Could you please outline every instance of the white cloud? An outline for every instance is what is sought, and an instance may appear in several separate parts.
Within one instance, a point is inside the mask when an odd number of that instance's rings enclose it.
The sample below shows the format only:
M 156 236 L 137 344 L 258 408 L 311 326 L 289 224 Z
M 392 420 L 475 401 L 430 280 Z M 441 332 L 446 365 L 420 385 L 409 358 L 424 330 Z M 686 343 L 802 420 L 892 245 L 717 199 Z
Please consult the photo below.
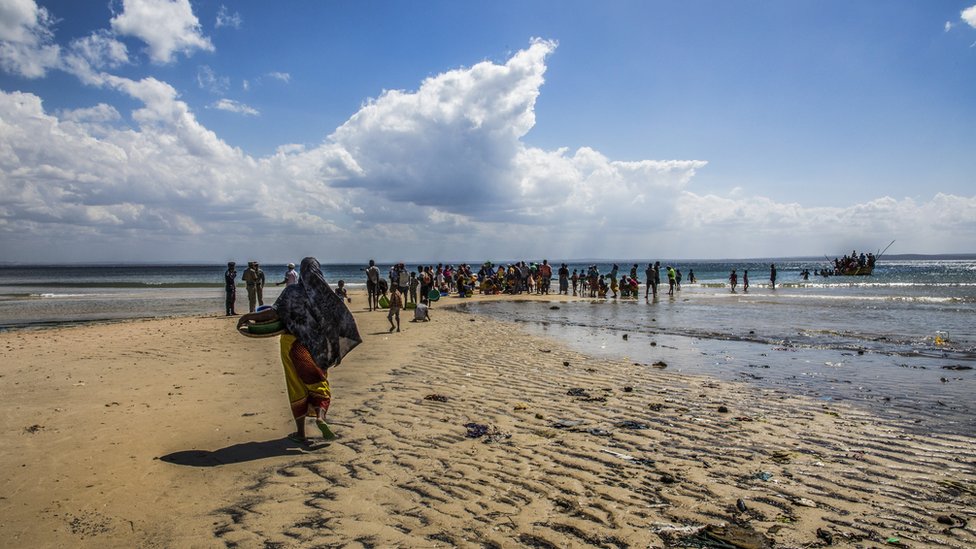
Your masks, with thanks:
M 976 5 L 974 5 L 965 9 L 961 13 L 961 19 L 969 25 L 974 28 L 976 28 Z
M 270 72 L 267 76 L 271 78 L 279 80 L 286 83 L 290 82 L 291 76 L 289 73 L 283 72 Z
M 216 16 L 215 28 L 228 27 L 239 29 L 242 24 L 242 17 L 237 11 L 232 14 L 228 13 L 226 6 L 221 5 Z
M 38 78 L 44 76 L 48 70 L 57 66 L 60 58 L 60 47 L 53 42 L 53 33 L 52 28 L 55 22 L 53 18 L 45 8 L 37 6 L 34 0 L 6 0 L 0 3 L 0 68 L 8 72 L 29 78 Z
M 259 111 L 247 105 L 230 99 L 222 98 L 211 105 L 211 108 L 231 112 L 254 116 L 258 115 Z
M 953 27 L 953 26 L 952 22 L 948 21 L 946 21 L 944 25 L 944 32 L 949 32 Z
M 36 43 L 50 34 L 50 27 L 53 23 L 53 19 L 45 8 L 37 6 L 35 0 L 5 0 L 0 6 L 0 40 L 21 43 Z
M 206 65 L 198 66 L 197 81 L 199 87 L 215 94 L 222 94 L 226 92 L 230 86 L 230 78 L 219 76 L 214 72 L 212 68 Z
M 203 36 L 201 26 L 190 5 L 188 0 L 123 0 L 123 11 L 111 19 L 112 29 L 120 35 L 137 37 L 147 44 L 149 56 L 155 63 L 171 63 L 177 53 L 182 53 L 188 56 L 197 50 L 214 51 L 214 47 L 209 38 Z
M 54 241 L 66 255 L 104 244 L 101 257 L 63 255 L 62 260 L 135 259 L 147 249 L 170 252 L 172 259 L 203 259 L 228 253 L 225 246 L 242 246 L 240 254 L 299 256 L 329 240 L 330 261 L 361 260 L 365 249 L 387 249 L 394 237 L 401 255 L 417 259 L 439 257 L 630 257 L 650 253 L 664 257 L 814 253 L 845 248 L 851 234 L 882 241 L 897 238 L 909 249 L 954 252 L 976 240 L 976 198 L 938 194 L 930 199 L 881 198 L 856 205 L 812 208 L 748 195 L 741 188 L 724 197 L 693 192 L 694 175 L 708 164 L 700 160 L 615 161 L 593 148 L 545 150 L 522 142 L 535 123 L 534 109 L 555 42 L 536 41 L 503 63 L 484 62 L 427 78 L 415 91 L 388 91 L 367 103 L 319 145 L 284 144 L 268 157 L 252 158 L 203 126 L 172 86 L 154 78 L 133 80 L 97 71 L 80 62 L 73 71 L 89 85 L 117 90 L 142 103 L 126 117 L 106 104 L 52 114 L 45 111 L 40 98 L 30 93 L 0 92 L 0 256 L 12 259 L 49 251 Z M 243 114 L 258 114 L 244 104 L 223 98 L 211 107 Z
M 116 68 L 129 61 L 127 49 L 125 45 L 112 37 L 108 31 L 102 30 L 83 38 L 72 41 L 70 48 L 71 54 L 80 56 L 90 67 L 97 69 Z

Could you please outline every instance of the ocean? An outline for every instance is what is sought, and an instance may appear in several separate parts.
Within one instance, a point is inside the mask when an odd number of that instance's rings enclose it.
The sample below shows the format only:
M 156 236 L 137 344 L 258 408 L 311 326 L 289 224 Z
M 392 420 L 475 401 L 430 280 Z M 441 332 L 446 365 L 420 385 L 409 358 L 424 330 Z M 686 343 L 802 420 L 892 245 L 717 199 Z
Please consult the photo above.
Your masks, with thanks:
M 465 302 L 452 296 L 469 312 L 518 322 L 531 332 L 555 338 L 588 354 L 626 358 L 643 367 L 664 361 L 671 370 L 751 383 L 767 390 L 804 394 L 828 404 L 841 401 L 862 405 L 925 429 L 972 435 L 976 427 L 976 313 L 976 255 L 956 258 L 880 259 L 872 276 L 801 279 L 801 271 L 826 266 L 824 259 L 768 259 L 745 261 L 665 261 L 683 270 L 682 290 L 673 297 L 666 296 L 666 279 L 658 300 L 630 299 L 585 300 L 571 303 L 516 301 Z M 0 265 L 0 331 L 134 318 L 223 314 L 223 265 Z M 330 284 L 342 278 L 351 289 L 364 287 L 364 264 L 322 265 Z M 283 287 L 273 285 L 284 278 L 285 265 L 262 265 L 268 281 L 264 300 L 271 304 Z M 740 292 L 730 294 L 726 279 L 732 267 L 740 274 Z M 609 273 L 611 262 L 567 262 L 570 271 L 596 263 L 601 273 Z M 623 274 L 636 262 L 641 281 L 648 261 L 617 261 Z M 769 263 L 778 265 L 777 288 L 769 288 Z M 742 271 L 750 271 L 750 293 L 741 292 Z M 238 289 L 238 312 L 247 308 L 246 291 Z M 699 282 L 687 283 L 692 270 Z M 562 261 L 552 261 L 555 271 Z M 384 273 L 390 264 L 379 265 Z

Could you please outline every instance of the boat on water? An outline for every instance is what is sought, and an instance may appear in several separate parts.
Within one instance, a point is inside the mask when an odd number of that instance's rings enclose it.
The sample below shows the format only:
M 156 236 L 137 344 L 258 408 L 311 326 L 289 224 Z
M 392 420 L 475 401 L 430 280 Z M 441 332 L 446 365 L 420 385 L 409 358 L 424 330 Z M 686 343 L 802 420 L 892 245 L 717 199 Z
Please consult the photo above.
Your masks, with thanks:
M 866 253 L 862 252 L 859 255 L 856 251 L 852 251 L 850 255 L 846 255 L 841 258 L 835 258 L 833 261 L 833 274 L 836 276 L 871 276 L 873 272 L 876 262 L 887 250 L 894 242 L 893 240 L 887 247 L 876 255 L 870 252 Z
M 871 264 L 859 265 L 849 265 L 843 268 L 835 268 L 835 275 L 840 276 L 871 276 L 875 265 L 872 262 Z

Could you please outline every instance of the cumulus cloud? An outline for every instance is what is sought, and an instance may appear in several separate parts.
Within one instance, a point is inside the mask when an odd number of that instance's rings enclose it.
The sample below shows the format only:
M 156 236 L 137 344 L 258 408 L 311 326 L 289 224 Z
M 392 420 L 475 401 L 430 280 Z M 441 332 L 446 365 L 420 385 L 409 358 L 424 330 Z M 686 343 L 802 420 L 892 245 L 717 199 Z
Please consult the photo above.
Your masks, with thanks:
M 173 86 L 154 78 L 132 80 L 85 67 L 77 72 L 87 84 L 120 91 L 142 104 L 125 115 L 107 104 L 49 114 L 36 94 L 0 91 L 0 227 L 4 258 L 31 242 L 154 242 L 162 246 L 186 243 L 170 253 L 223 254 L 227 240 L 246 242 L 250 254 L 263 244 L 265 253 L 296 255 L 330 241 L 335 260 L 360 260 L 364 249 L 386 248 L 394 237 L 404 257 L 537 257 L 635 256 L 652 248 L 662 256 L 711 256 L 729 249 L 748 255 L 836 249 L 852 234 L 910 242 L 976 241 L 976 198 L 939 194 L 928 200 L 883 198 L 856 205 L 811 208 L 738 193 L 723 197 L 693 192 L 694 175 L 708 166 L 704 160 L 613 160 L 592 147 L 548 150 L 530 146 L 522 140 L 535 123 L 534 109 L 544 83 L 547 59 L 558 46 L 538 39 L 503 63 L 484 62 L 427 78 L 414 90 L 390 90 L 369 101 L 318 145 L 285 144 L 267 157 L 255 158 L 230 145 L 201 123 Z M 211 107 L 243 114 L 258 114 L 248 105 L 224 99 Z M 105 250 L 106 259 L 132 259 L 116 256 L 121 245 Z
M 123 11 L 111 19 L 112 29 L 119 35 L 136 37 L 146 43 L 150 59 L 158 63 L 169 63 L 173 61 L 176 54 L 181 53 L 190 56 L 195 50 L 211 51 L 215 49 L 209 38 L 203 35 L 199 21 L 193 13 L 188 0 L 123 0 Z
M 221 4 L 216 17 L 215 28 L 228 27 L 239 29 L 241 26 L 243 21 L 241 16 L 237 11 L 232 14 L 228 13 L 227 7 Z
M 974 28 L 976 28 L 976 5 L 974 5 L 965 9 L 961 13 L 961 19 L 969 25 Z
M 259 115 L 259 111 L 247 105 L 230 99 L 222 98 L 211 105 L 211 108 L 219 110 L 253 116 Z
M 53 27 L 55 20 L 45 8 L 37 6 L 34 0 L 8 0 L 0 3 L 0 68 L 8 72 L 28 78 L 38 78 L 44 76 L 48 70 L 59 65 L 60 47 L 53 42 Z
M 953 27 L 953 26 L 952 22 L 948 21 L 946 21 L 944 25 L 944 32 L 949 32 Z
M 129 61 L 127 48 L 124 44 L 112 37 L 108 31 L 102 30 L 83 38 L 74 40 L 70 45 L 71 54 L 80 56 L 92 69 L 114 69 Z

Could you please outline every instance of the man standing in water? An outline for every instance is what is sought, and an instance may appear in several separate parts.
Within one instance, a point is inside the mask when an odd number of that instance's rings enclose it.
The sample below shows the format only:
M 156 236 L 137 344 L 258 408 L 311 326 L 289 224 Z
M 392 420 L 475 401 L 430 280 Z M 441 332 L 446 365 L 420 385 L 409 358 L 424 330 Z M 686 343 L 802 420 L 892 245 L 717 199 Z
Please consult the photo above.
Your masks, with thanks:
M 226 315 L 229 316 L 237 315 L 235 310 L 236 296 L 236 268 L 235 270 L 236 262 L 230 261 L 227 265 L 227 269 L 225 272 L 225 303 Z
M 771 288 L 775 290 L 775 287 L 777 275 L 775 264 L 771 264 L 770 269 L 770 276 Z

